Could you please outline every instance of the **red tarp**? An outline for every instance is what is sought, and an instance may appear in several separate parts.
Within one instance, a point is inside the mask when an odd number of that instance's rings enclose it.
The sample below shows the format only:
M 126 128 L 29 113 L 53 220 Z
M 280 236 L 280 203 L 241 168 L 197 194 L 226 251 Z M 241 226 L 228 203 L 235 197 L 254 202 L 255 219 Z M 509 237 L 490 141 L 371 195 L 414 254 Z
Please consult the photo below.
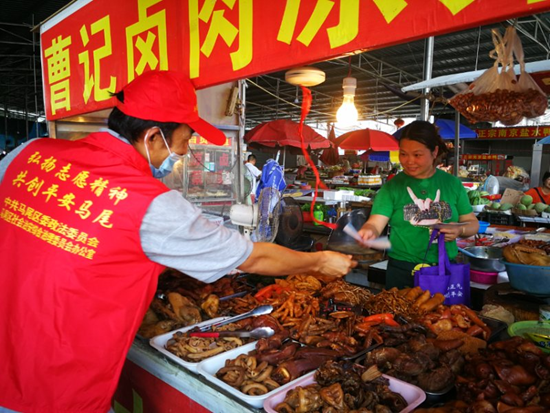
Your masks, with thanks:
M 399 146 L 398 142 L 394 137 L 387 133 L 380 131 L 366 128 L 366 129 L 359 130 L 346 133 L 337 138 L 335 143 L 339 148 L 353 150 L 393 151 L 399 150 Z

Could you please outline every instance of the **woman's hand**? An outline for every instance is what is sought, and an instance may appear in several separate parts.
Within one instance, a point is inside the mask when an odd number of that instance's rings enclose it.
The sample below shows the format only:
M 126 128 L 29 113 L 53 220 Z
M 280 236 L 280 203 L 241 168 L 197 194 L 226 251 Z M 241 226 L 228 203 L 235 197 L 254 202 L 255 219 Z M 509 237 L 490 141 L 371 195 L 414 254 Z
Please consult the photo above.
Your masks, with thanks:
M 371 215 L 366 223 L 362 227 L 358 232 L 364 241 L 372 240 L 373 239 L 378 238 L 388 223 L 390 218 L 382 215 Z
M 377 238 L 379 235 L 378 231 L 371 225 L 369 225 L 365 224 L 358 232 L 362 239 L 365 241 L 371 240 Z
M 450 227 L 445 227 L 440 229 L 441 233 L 445 234 L 445 242 L 448 242 L 456 240 L 457 238 L 461 236 L 463 231 L 464 231 L 464 226 L 448 226 Z
M 459 216 L 459 222 L 466 224 L 461 226 L 453 226 L 441 229 L 440 232 L 445 234 L 445 242 L 447 242 L 455 240 L 459 237 L 465 238 L 473 235 L 477 233 L 479 229 L 479 222 L 476 217 L 474 213 Z

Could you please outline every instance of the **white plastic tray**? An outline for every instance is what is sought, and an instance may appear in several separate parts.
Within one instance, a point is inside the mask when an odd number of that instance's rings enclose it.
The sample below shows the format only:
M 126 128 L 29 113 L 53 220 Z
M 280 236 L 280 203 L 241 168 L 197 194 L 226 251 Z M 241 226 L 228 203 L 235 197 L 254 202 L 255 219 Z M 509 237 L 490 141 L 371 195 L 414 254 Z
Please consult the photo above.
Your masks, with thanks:
M 196 327 L 200 327 L 210 325 L 229 318 L 230 317 L 220 317 L 212 319 L 200 323 L 185 327 L 151 338 L 149 342 L 151 346 L 163 354 L 168 358 L 184 367 L 189 370 L 196 373 L 200 361 L 194 362 L 190 362 L 182 359 L 169 351 L 165 348 L 167 341 L 171 339 L 176 332 L 185 332 L 192 329 Z
M 390 381 L 390 390 L 401 394 L 409 405 L 399 413 L 406 413 L 411 412 L 423 402 L 426 398 L 426 394 L 421 388 L 390 376 L 382 375 Z M 264 408 L 267 413 L 278 413 L 275 409 L 279 403 L 283 402 L 288 391 L 298 386 L 302 386 L 303 387 L 315 383 L 314 371 L 309 374 L 291 382 L 292 386 L 288 387 L 286 385 L 271 392 L 272 393 L 264 402 Z
M 216 377 L 216 373 L 225 366 L 226 360 L 235 359 L 240 355 L 255 350 L 256 342 L 253 342 L 210 358 L 201 362 L 198 367 L 198 373 L 205 377 L 210 382 L 223 389 L 245 403 L 256 408 L 260 408 L 264 405 L 264 401 L 272 394 L 276 392 L 291 388 L 296 383 L 303 378 L 312 377 L 313 379 L 314 371 L 311 372 L 274 390 L 263 395 L 255 396 L 251 396 L 243 393 L 239 390 L 230 386 Z
M 426 399 L 426 395 L 424 391 L 418 387 L 387 375 L 382 375 L 389 380 L 389 388 L 394 392 L 400 393 L 404 397 L 408 404 L 408 406 L 399 413 L 405 413 L 412 412 L 417 407 Z M 309 374 L 292 382 L 292 386 L 290 387 L 276 389 L 264 402 L 263 407 L 267 413 L 277 413 L 275 409 L 278 404 L 284 401 L 285 398 L 288 391 L 298 386 L 302 386 L 303 387 L 315 383 L 314 374 Z

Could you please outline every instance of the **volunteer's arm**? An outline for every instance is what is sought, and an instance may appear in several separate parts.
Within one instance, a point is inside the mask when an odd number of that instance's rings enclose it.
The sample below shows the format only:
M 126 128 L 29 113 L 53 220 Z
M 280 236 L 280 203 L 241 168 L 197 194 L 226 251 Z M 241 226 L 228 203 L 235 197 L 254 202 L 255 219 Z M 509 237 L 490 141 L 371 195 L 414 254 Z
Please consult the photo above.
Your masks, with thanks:
M 275 244 L 267 243 L 254 243 L 253 251 L 250 255 L 238 268 L 243 271 L 247 272 L 273 276 L 303 273 L 311 273 L 320 275 L 325 279 L 334 279 L 342 277 L 348 273 L 351 269 L 357 265 L 357 262 L 352 260 L 352 256 L 330 251 L 324 251 L 309 253 L 295 251 Z

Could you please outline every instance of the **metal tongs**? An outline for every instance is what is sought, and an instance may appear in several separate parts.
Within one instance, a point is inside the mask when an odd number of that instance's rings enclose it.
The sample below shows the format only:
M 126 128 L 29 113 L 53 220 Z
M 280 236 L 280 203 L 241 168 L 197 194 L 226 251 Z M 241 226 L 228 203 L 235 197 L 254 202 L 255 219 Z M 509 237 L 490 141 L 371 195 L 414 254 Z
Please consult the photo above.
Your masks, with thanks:
M 198 327 L 189 332 L 191 333 L 201 331 L 199 332 L 203 332 L 208 331 L 221 326 L 224 325 L 236 322 L 249 317 L 254 317 L 262 315 L 270 314 L 274 309 L 272 305 L 262 305 L 248 312 L 220 321 L 216 323 L 207 325 L 202 327 Z
M 274 330 L 269 327 L 259 327 L 249 331 L 219 331 L 213 332 L 214 331 L 205 332 L 190 332 L 189 335 L 191 337 L 205 337 L 209 338 L 230 337 L 249 337 L 255 339 L 266 338 L 270 337 L 274 334 Z

